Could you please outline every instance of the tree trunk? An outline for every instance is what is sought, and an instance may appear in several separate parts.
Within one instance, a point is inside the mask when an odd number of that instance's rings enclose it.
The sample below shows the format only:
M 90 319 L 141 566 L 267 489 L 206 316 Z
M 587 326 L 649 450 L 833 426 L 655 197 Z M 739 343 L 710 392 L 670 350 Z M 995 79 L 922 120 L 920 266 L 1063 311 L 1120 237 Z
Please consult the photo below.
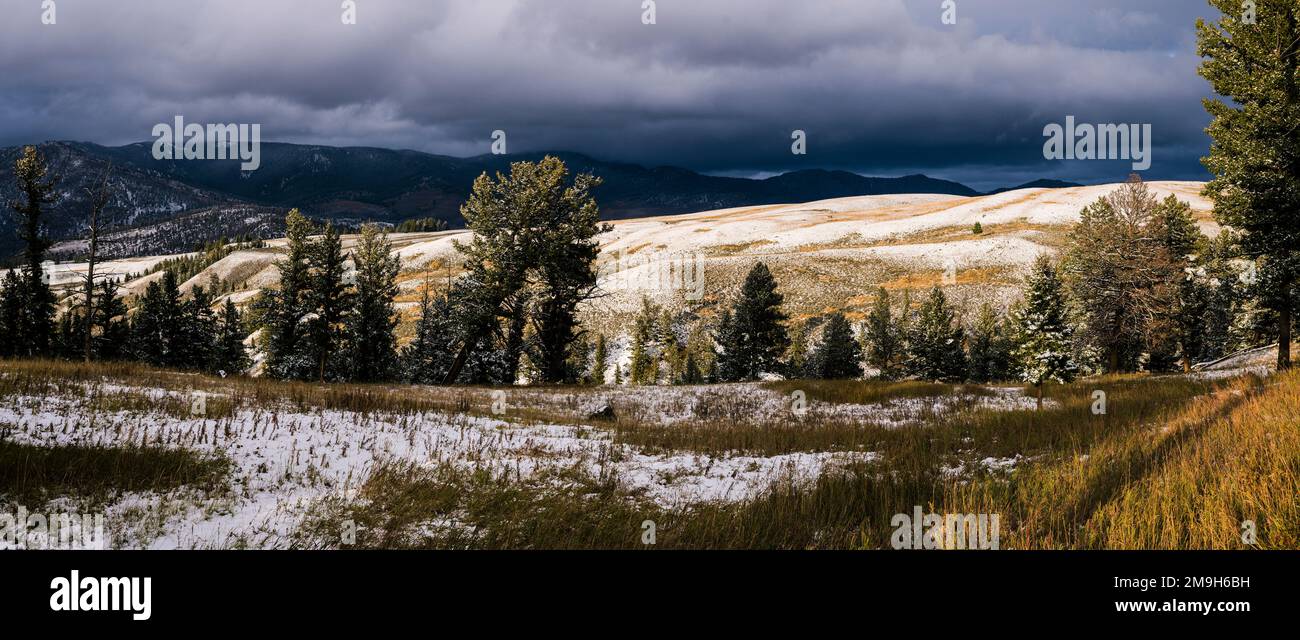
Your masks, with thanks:
M 1118 373 L 1119 369 L 1119 351 L 1118 347 L 1112 346 L 1107 348 L 1107 373 Z
M 94 304 L 94 272 L 97 255 L 98 231 L 98 220 L 101 212 L 106 206 L 109 200 L 108 183 L 113 164 L 109 163 L 106 168 L 99 183 L 98 189 L 92 196 L 92 204 L 89 228 L 89 252 L 88 265 L 85 286 L 85 315 L 84 359 L 88 364 L 92 358 L 92 339 Z
M 442 383 L 448 385 L 453 384 L 457 378 L 467 359 L 471 348 L 471 343 L 467 340 L 458 352 L 449 369 Z
M 1291 313 L 1289 304 L 1284 304 L 1278 315 L 1278 347 L 1277 370 L 1284 371 L 1290 368 L 1291 364 L 1290 350 L 1291 338 Z
M 1042 407 L 1043 397 L 1043 386 L 1041 383 L 1036 386 L 1037 406 L 1036 411 L 1041 411 Z
M 94 279 L 95 257 L 95 246 L 96 242 L 94 229 L 92 224 L 90 247 L 90 256 L 88 264 L 84 294 L 85 298 L 84 347 L 84 362 L 90 363 L 92 355 L 92 340 L 94 305 Z

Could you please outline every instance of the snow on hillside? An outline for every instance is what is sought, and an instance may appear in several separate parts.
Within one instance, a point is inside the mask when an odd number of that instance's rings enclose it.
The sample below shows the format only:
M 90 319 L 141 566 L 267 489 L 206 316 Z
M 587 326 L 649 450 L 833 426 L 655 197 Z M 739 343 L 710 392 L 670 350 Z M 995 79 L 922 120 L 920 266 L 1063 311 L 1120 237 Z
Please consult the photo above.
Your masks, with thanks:
M 691 308 L 705 313 L 732 294 L 745 273 L 758 260 L 766 261 L 781 285 L 790 314 L 803 318 L 839 309 L 853 316 L 864 311 L 876 287 L 922 289 L 940 283 L 958 304 L 968 306 L 990 298 L 1004 305 L 1017 293 L 1023 271 L 1038 254 L 1057 250 L 1067 225 L 1077 220 L 1081 209 L 1120 186 L 1111 184 L 1057 189 L 1032 188 L 974 197 L 927 194 L 859 196 L 797 204 L 753 206 L 686 214 L 615 221 L 611 232 L 602 238 L 602 253 L 598 261 L 602 297 L 589 303 L 585 312 L 598 331 L 620 327 L 638 307 L 642 296 L 675 309 Z M 401 302 L 408 307 L 426 279 L 437 288 L 458 271 L 459 260 L 453 242 L 469 239 L 466 230 L 397 234 L 389 236 L 402 262 Z M 238 289 L 231 299 L 246 303 L 257 289 L 275 285 L 278 274 L 273 264 L 285 241 L 269 240 L 265 249 L 235 251 L 185 284 L 205 283 L 214 275 Z M 1203 182 L 1149 182 L 1148 186 L 1159 199 L 1171 194 L 1190 204 L 1201 226 L 1210 234 L 1218 229 L 1208 216 L 1212 204 L 1200 195 Z M 166 256 L 115 263 L 112 268 L 137 273 Z M 52 276 L 60 283 L 85 267 L 74 263 L 52 266 Z M 129 293 L 143 291 L 143 280 L 127 287 Z M 357 236 L 344 236 L 345 250 L 355 244 Z M 978 221 L 982 234 L 971 232 Z

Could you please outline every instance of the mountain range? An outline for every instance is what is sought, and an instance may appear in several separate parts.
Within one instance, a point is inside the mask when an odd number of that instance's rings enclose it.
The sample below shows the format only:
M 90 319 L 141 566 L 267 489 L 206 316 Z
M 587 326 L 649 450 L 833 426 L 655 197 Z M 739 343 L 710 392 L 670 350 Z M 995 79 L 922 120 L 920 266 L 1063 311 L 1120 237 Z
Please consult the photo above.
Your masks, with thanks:
M 482 173 L 508 172 L 510 162 L 541 159 L 547 152 L 457 158 L 408 150 L 273 143 L 261 143 L 261 168 L 251 172 L 241 172 L 238 160 L 154 160 L 151 141 L 112 147 L 82 142 L 56 141 L 39 145 L 59 181 L 58 198 L 46 216 L 47 231 L 56 244 L 55 257 L 71 257 L 81 245 L 74 241 L 86 234 L 87 191 L 110 161 L 112 197 L 106 215 L 114 239 L 105 252 L 117 256 L 188 251 L 203 241 L 243 234 L 271 236 L 281 233 L 283 211 L 295 206 L 313 218 L 353 224 L 368 220 L 396 223 L 406 219 L 432 217 L 444 220 L 451 229 L 464 226 L 458 211 L 476 177 Z M 604 218 L 610 220 L 757 205 L 812 201 L 846 196 L 915 193 L 973 196 L 981 193 L 962 184 L 918 174 L 892 178 L 868 177 L 845 171 L 816 169 L 795 171 L 763 179 L 711 176 L 676 167 L 652 167 L 604 161 L 573 152 L 548 152 L 564 160 L 573 173 L 591 172 L 604 180 L 594 193 Z M 12 169 L 22 147 L 0 148 L 0 199 L 7 202 L 19 196 Z M 19 248 L 10 216 L 0 220 L 0 255 L 11 255 Z M 1042 181 L 1044 186 L 1073 186 L 1059 181 Z

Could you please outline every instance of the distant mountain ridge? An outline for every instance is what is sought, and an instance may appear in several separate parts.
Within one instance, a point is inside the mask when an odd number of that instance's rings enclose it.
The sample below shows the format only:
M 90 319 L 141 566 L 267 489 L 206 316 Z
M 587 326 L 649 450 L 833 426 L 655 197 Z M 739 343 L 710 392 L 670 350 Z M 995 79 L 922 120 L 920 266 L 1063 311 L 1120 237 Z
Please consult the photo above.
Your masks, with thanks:
M 311 217 L 352 222 L 368 220 L 395 223 L 408 218 L 437 217 L 453 228 L 464 226 L 458 210 L 480 173 L 508 172 L 510 163 L 554 155 L 564 160 L 573 173 L 590 172 L 604 179 L 595 192 L 604 219 L 620 219 L 756 205 L 800 202 L 859 195 L 926 193 L 974 196 L 980 193 L 962 184 L 917 174 L 893 178 L 869 177 L 839 170 L 799 170 L 763 179 L 711 176 L 676 167 L 652 167 L 604 161 L 574 152 L 540 152 L 458 158 L 407 150 L 262 142 L 260 169 L 241 173 L 238 160 L 154 160 L 151 141 L 111 148 L 91 143 L 58 141 L 39 144 L 54 173 L 61 176 L 60 197 L 47 218 L 47 229 L 55 241 L 79 238 L 85 233 L 86 188 L 108 162 L 113 162 L 113 198 L 107 213 L 111 227 L 144 229 L 204 210 L 204 230 L 185 234 L 141 232 L 139 246 L 124 247 L 120 255 L 190 250 L 199 235 L 210 239 L 265 225 L 263 220 L 254 225 L 246 216 L 249 207 L 277 209 L 299 208 Z M 21 147 L 0 148 L 0 199 L 7 201 L 18 197 L 12 169 Z M 0 254 L 8 255 L 18 248 L 10 219 L 0 220 Z
M 1014 190 L 1034 188 L 1068 188 L 1086 186 L 1078 183 L 1052 179 L 1039 179 L 1012 187 L 1003 187 L 986 192 L 984 195 L 992 195 Z

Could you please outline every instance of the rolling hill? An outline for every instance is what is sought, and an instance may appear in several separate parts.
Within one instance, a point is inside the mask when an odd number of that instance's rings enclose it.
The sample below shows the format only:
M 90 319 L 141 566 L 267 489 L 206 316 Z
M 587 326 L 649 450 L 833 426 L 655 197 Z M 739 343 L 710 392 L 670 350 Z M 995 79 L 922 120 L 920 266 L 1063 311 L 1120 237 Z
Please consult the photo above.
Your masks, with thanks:
M 1024 270 L 1039 253 L 1055 251 L 1084 206 L 1119 186 L 1115 184 L 1057 189 L 1024 189 L 983 196 L 908 194 L 848 197 L 794 204 L 764 205 L 615 221 L 611 232 L 603 237 L 599 262 L 601 296 L 585 304 L 586 322 L 598 331 L 618 335 L 627 325 L 644 295 L 669 308 L 697 317 L 710 318 L 734 293 L 747 270 L 757 261 L 765 261 L 778 279 L 790 316 L 803 319 L 839 309 L 855 320 L 867 311 L 877 286 L 898 292 L 942 285 L 958 306 L 972 312 L 986 299 L 1004 307 L 1019 291 Z M 390 238 L 401 259 L 399 309 L 412 311 L 422 285 L 438 288 L 460 269 L 453 241 L 467 237 L 465 229 L 440 232 L 392 234 Z M 277 280 L 275 263 L 284 241 L 271 239 L 264 248 L 238 250 L 213 264 L 183 285 L 188 288 L 216 278 L 233 288 L 232 299 L 240 305 Z M 1215 234 L 1208 201 L 1199 195 L 1202 182 L 1152 182 L 1147 184 L 1158 198 L 1172 194 L 1189 203 L 1204 230 Z M 140 274 L 164 256 L 106 262 L 100 269 L 119 274 Z M 84 264 L 52 265 L 54 284 L 72 283 Z M 128 282 L 126 292 L 139 295 L 155 274 Z M 345 249 L 355 244 L 356 236 L 344 236 Z M 980 222 L 983 233 L 973 234 L 974 222 Z

